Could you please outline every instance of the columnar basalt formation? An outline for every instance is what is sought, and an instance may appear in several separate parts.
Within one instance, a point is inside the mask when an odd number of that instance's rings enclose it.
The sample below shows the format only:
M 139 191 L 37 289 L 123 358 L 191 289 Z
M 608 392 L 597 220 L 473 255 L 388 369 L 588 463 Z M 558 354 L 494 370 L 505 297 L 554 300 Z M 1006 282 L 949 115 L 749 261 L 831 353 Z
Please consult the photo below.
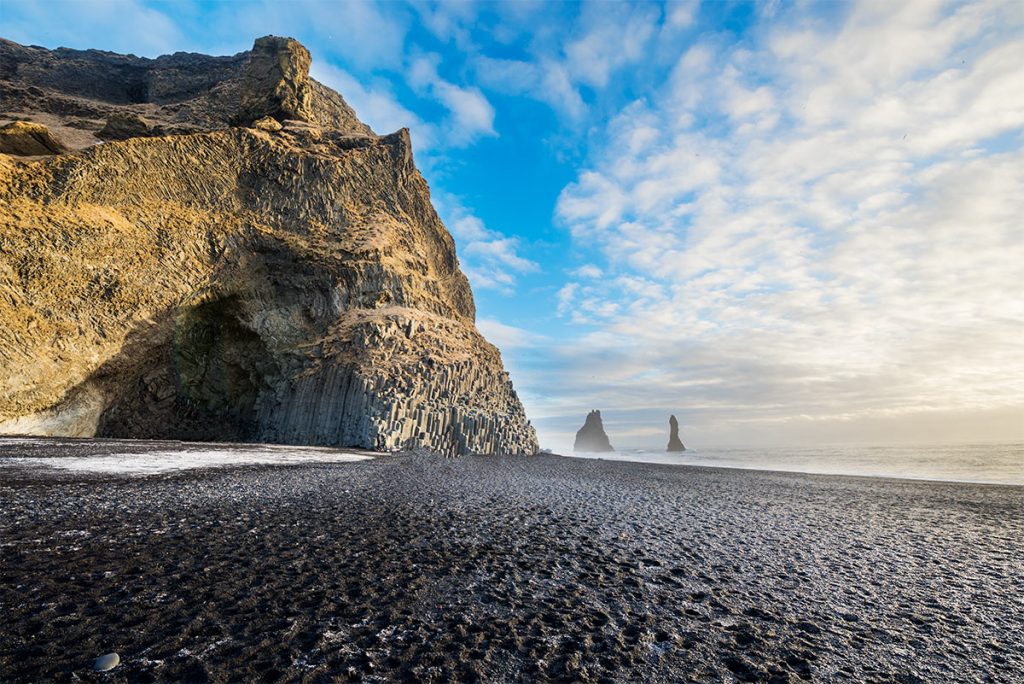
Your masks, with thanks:
M 599 410 L 593 410 L 587 416 L 583 425 L 576 435 L 574 446 L 574 451 L 589 452 L 610 452 L 614 451 L 609 439 L 603 428 L 602 418 Z
M 357 119 L 342 97 L 308 77 L 309 53 L 294 40 L 270 37 L 257 40 L 253 51 L 229 57 L 177 54 L 150 60 L 93 51 L 47 50 L 0 42 L 0 122 L 25 119 L 44 125 L 73 151 L 40 157 L 0 156 L 0 433 L 259 441 L 391 449 L 422 446 L 446 453 L 534 453 L 537 439 L 495 348 L 476 331 L 473 296 L 456 258 L 454 242 L 431 206 L 428 187 L 415 167 L 407 129 L 379 137 Z
M 685 451 L 685 447 L 680 438 L 678 421 L 674 415 L 670 415 L 669 421 L 670 435 L 667 448 L 667 452 L 673 453 Z

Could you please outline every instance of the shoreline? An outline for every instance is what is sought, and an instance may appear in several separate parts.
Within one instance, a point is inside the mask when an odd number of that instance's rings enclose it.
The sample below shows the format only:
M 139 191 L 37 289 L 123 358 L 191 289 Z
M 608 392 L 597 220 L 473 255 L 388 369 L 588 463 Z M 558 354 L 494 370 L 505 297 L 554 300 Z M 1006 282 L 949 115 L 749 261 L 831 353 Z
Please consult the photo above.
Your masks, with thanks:
M 389 452 L 378 452 L 366 449 L 317 445 L 295 445 L 271 443 L 227 442 L 196 442 L 177 440 L 155 440 L 128 438 L 55 437 L 26 435 L 0 435 L 0 471 L 15 459 L 26 458 L 21 456 L 12 456 L 10 452 L 26 446 L 36 449 L 45 449 L 50 446 L 77 445 L 96 452 L 104 452 L 109 444 L 124 446 L 127 453 L 149 453 L 156 447 L 166 447 L 194 451 L 226 451 L 282 453 L 290 451 L 315 454 L 356 454 L 371 458 L 388 458 L 407 453 L 403 451 Z M 884 481 L 888 480 L 955 485 L 981 485 L 997 487 L 1024 487 L 1024 483 L 942 478 L 881 473 L 829 473 L 804 470 L 701 463 L 677 463 L 621 458 L 608 458 L 596 452 L 586 455 L 563 454 L 545 450 L 531 456 L 514 456 L 520 458 L 553 457 L 614 463 L 626 463 L 659 466 L 736 471 L 747 471 L 770 474 L 809 475 L 830 478 L 856 478 Z M 257 464 L 238 463 L 225 465 L 216 464 L 209 466 L 197 464 L 192 468 L 244 467 Z M 302 465 L 301 460 L 294 463 L 282 463 L 274 465 Z M 488 458 L 495 455 L 476 455 Z
M 436 458 L 419 453 L 363 461 L 195 470 L 142 478 L 74 476 L 22 479 L 0 468 L 0 539 L 0 601 L 8 618 L 0 628 L 0 670 L 10 682 L 78 677 L 84 681 L 163 681 L 237 678 L 301 681 L 420 679 L 424 680 L 741 681 L 1012 681 L 1012 673 L 1024 670 L 1024 595 L 1015 579 L 1024 576 L 1024 492 L 1019 488 L 602 461 L 561 456 Z M 88 671 L 93 657 L 117 651 L 122 665 L 103 676 Z
M 786 475 L 800 475 L 827 478 L 851 478 L 899 482 L 907 481 L 918 483 L 928 483 L 950 485 L 982 485 L 987 486 L 1021 488 L 1024 484 L 1019 483 L 944 479 L 908 476 L 898 476 L 886 474 L 836 473 L 827 473 L 799 470 L 785 470 L 770 468 L 746 467 L 731 465 L 722 465 L 683 463 L 678 464 L 622 459 L 609 459 L 596 456 L 570 456 L 551 452 L 546 455 L 564 458 L 591 460 L 613 463 L 641 464 L 645 466 L 663 466 L 671 468 L 683 468 L 721 470 Z

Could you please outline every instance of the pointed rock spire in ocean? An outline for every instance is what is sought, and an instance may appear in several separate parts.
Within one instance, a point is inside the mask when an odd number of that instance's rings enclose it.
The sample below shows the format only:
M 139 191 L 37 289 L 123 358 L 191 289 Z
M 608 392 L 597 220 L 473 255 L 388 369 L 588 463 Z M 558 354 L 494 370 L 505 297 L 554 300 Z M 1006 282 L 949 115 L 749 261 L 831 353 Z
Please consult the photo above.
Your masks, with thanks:
M 679 435 L 679 427 L 678 422 L 675 416 L 671 415 L 669 419 L 670 436 L 667 448 L 667 452 L 681 452 L 685 451 L 685 446 L 681 441 Z
M 610 452 L 614 450 L 604 430 L 600 410 L 593 410 L 588 415 L 582 428 L 577 432 L 573 451 L 594 452 Z

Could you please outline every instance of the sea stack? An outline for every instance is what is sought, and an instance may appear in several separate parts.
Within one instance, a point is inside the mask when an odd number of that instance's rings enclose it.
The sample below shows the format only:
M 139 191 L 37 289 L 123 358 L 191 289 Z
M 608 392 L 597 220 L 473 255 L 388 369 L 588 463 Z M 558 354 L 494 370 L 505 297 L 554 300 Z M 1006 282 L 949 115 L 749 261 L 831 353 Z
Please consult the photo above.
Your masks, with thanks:
M 600 410 L 593 410 L 588 415 L 582 428 L 577 432 L 573 451 L 592 452 L 610 452 L 614 450 L 604 430 Z
M 309 76 L 310 52 L 293 39 L 270 36 L 256 40 L 252 50 L 223 58 L 180 52 L 151 60 L 106 52 L 26 47 L 0 38 L 0 299 L 0 434 L 265 442 L 394 450 L 421 447 L 447 454 L 537 452 L 537 439 L 499 356 L 476 328 L 473 296 L 456 254 L 455 243 L 433 208 L 427 184 L 416 168 L 408 129 L 379 136 L 360 120 L 341 96 Z
M 670 436 L 667 448 L 667 452 L 681 452 L 685 451 L 685 446 L 681 441 L 679 435 L 679 429 L 678 422 L 675 416 L 671 415 L 669 419 Z

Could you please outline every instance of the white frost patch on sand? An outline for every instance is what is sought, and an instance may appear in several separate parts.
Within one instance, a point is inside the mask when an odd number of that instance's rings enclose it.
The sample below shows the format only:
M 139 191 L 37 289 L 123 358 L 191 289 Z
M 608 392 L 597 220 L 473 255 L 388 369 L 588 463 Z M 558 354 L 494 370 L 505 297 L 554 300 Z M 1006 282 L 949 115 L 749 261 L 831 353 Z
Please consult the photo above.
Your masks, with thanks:
M 363 461 L 381 455 L 373 452 L 362 452 L 296 447 L 264 447 L 256 449 L 221 449 L 166 451 L 155 451 L 144 453 L 118 453 L 89 456 L 74 456 L 47 458 L 19 457 L 15 458 L 0 458 L 0 466 L 37 466 L 81 472 L 140 476 L 193 469 L 251 465 L 287 465 L 309 463 L 334 463 Z

